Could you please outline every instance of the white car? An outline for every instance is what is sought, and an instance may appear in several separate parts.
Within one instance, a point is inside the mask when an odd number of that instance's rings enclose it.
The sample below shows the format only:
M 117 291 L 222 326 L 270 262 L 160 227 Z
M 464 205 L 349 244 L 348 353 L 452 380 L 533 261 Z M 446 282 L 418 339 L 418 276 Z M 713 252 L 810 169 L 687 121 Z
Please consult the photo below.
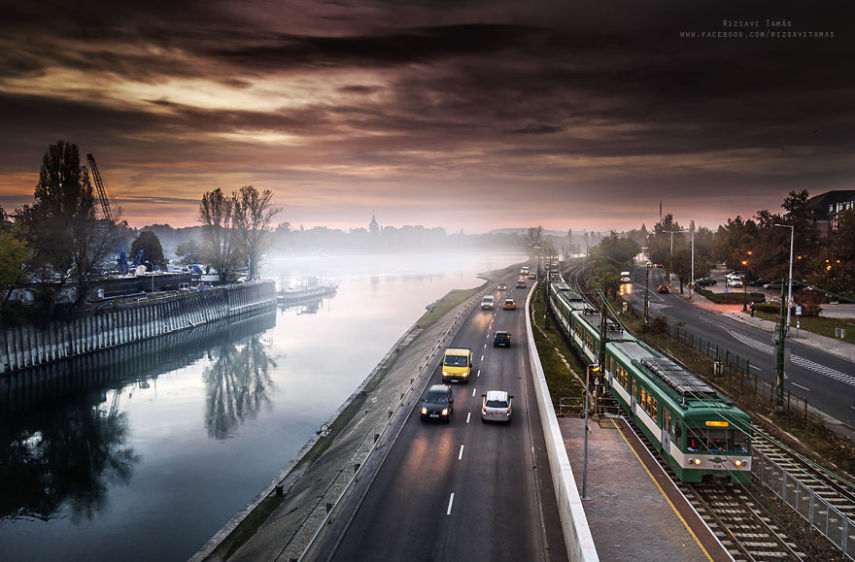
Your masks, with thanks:
M 513 396 L 508 394 L 508 392 L 499 390 L 493 390 L 481 395 L 482 403 L 481 414 L 482 422 L 492 421 L 510 423 L 512 414 L 512 404 Z
M 495 297 L 491 295 L 483 296 L 480 306 L 481 310 L 493 310 L 495 306 Z

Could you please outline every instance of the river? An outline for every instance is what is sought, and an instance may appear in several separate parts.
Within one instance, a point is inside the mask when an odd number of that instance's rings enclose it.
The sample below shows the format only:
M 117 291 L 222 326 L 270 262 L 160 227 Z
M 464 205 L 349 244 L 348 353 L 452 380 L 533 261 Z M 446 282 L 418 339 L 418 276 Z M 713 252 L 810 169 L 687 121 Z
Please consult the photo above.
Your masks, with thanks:
M 79 359 L 46 370 L 17 374 L 0 397 L 0 554 L 2 560 L 185 560 L 275 477 L 366 376 L 397 339 L 424 311 L 424 307 L 452 289 L 480 286 L 477 273 L 510 265 L 524 256 L 479 253 L 398 255 L 293 257 L 268 260 L 261 275 L 291 285 L 310 275 L 339 286 L 336 295 L 312 304 L 275 310 L 231 323 L 214 324 Z

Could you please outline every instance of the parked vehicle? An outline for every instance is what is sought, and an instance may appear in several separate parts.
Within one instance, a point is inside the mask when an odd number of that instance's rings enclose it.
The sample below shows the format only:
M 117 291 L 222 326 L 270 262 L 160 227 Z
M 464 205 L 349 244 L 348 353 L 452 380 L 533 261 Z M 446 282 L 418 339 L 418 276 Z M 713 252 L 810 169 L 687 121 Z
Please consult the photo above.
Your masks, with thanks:
M 716 285 L 717 281 L 708 277 L 704 277 L 695 280 L 695 286 L 705 287 L 708 286 Z

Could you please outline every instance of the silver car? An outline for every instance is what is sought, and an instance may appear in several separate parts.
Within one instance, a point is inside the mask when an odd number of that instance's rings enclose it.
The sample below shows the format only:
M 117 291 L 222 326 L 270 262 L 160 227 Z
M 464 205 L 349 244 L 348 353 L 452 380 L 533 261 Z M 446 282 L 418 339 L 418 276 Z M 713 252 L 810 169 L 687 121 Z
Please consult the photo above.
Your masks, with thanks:
M 493 390 L 481 395 L 482 403 L 481 414 L 482 422 L 492 421 L 510 423 L 512 414 L 512 407 L 513 395 L 509 395 L 507 391 Z

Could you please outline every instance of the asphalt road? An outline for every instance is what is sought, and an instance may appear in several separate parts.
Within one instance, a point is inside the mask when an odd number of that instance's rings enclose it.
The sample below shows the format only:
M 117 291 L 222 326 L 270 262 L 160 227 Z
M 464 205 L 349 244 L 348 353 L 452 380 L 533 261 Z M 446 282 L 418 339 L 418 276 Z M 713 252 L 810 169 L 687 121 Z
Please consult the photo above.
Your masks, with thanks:
M 481 311 L 476 308 L 455 338 L 452 346 L 472 348 L 474 359 L 473 375 L 469 383 L 453 385 L 454 410 L 449 424 L 424 423 L 419 419 L 420 401 L 409 418 L 332 558 L 343 561 L 364 560 L 567 560 L 533 391 L 525 341 L 525 298 L 529 289 L 512 288 L 515 277 L 509 278 L 507 295 L 517 299 L 518 310 Z M 511 425 L 484 424 L 480 419 L 481 394 L 489 390 L 506 390 L 515 396 Z M 494 330 L 509 330 L 512 334 L 511 348 L 493 348 L 492 337 Z M 439 369 L 432 377 L 431 384 L 441 383 Z M 506 294 L 494 292 L 499 304 Z
M 764 380 L 774 384 L 776 377 L 775 357 L 770 334 L 721 315 L 698 307 L 673 294 L 659 294 L 656 289 L 664 280 L 662 270 L 653 268 L 649 274 L 650 316 L 666 316 L 670 327 L 680 322 L 686 323 L 681 327 L 710 342 L 712 346 L 718 345 L 722 351 L 727 349 L 750 362 L 750 371 Z M 792 395 L 807 399 L 811 405 L 847 424 L 855 427 L 855 364 L 838 357 L 788 340 L 787 345 L 791 353 L 791 363 L 786 370 L 787 378 L 785 385 Z M 630 299 L 632 307 L 640 312 L 643 308 L 643 296 L 645 288 L 645 268 L 641 267 L 632 270 L 633 289 Z

